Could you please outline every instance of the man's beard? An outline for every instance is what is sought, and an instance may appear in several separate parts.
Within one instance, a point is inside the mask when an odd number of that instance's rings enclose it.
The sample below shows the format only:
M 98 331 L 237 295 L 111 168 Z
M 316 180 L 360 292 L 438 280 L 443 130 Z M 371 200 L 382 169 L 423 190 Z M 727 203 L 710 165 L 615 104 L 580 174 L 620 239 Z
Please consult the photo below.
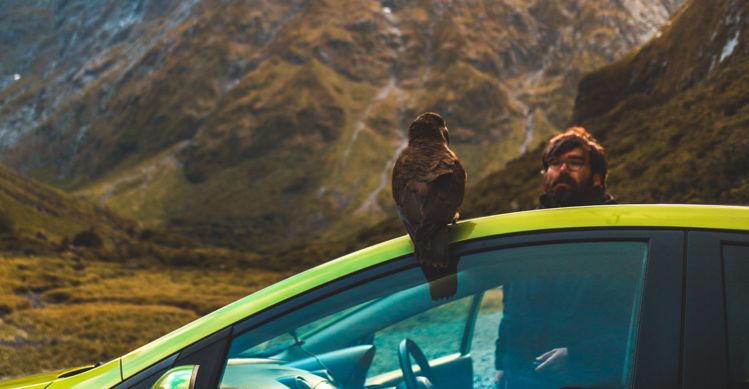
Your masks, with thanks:
M 576 205 L 580 205 L 584 203 L 593 191 L 593 179 L 592 175 L 587 182 L 582 185 L 578 185 L 576 181 L 566 173 L 560 173 L 558 177 L 552 182 L 547 181 L 545 184 L 545 190 L 547 195 L 552 201 L 555 204 L 563 206 Z M 561 183 L 567 184 L 567 186 L 557 186 Z

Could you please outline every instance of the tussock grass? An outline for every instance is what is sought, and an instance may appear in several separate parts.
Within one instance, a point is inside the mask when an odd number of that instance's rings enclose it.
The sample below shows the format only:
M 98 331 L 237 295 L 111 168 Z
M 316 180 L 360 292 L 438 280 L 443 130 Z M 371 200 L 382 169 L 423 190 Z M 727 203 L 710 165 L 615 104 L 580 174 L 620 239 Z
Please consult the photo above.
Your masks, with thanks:
M 30 309 L 11 314 L 4 319 L 9 329 L 20 332 L 11 340 L 6 340 L 0 343 L 0 377 L 14 376 L 69 366 L 83 365 L 110 360 L 199 317 L 194 312 L 167 306 L 151 306 L 100 304 L 83 304 L 70 306 L 49 306 L 42 309 Z
M 84 365 L 113 359 L 137 348 L 214 310 L 250 294 L 267 285 L 277 282 L 287 275 L 261 270 L 236 270 L 228 271 L 191 267 L 178 267 L 159 265 L 148 266 L 103 262 L 94 260 L 45 257 L 0 256 L 0 379 L 54 369 Z
M 46 292 L 42 296 L 43 302 L 63 302 L 69 304 L 92 303 L 101 303 L 149 305 L 167 305 L 189 310 L 202 316 L 238 299 L 256 291 L 270 283 L 277 281 L 281 278 L 278 274 L 251 270 L 240 272 L 205 272 L 194 270 L 164 268 L 155 272 L 144 270 L 131 271 L 120 277 L 80 286 L 56 289 Z

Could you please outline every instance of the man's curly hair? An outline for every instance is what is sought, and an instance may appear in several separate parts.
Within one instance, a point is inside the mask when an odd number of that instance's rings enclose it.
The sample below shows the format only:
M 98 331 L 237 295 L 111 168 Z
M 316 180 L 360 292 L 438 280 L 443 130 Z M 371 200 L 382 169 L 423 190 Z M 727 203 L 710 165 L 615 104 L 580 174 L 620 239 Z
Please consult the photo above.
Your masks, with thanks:
M 553 138 L 546 147 L 542 154 L 542 161 L 544 168 L 544 173 L 548 170 L 550 158 L 559 156 L 569 151 L 579 147 L 587 151 L 591 166 L 591 176 L 594 174 L 601 174 L 602 189 L 606 190 L 606 181 L 608 170 L 608 164 L 605 150 L 583 127 L 572 127 L 563 133 Z

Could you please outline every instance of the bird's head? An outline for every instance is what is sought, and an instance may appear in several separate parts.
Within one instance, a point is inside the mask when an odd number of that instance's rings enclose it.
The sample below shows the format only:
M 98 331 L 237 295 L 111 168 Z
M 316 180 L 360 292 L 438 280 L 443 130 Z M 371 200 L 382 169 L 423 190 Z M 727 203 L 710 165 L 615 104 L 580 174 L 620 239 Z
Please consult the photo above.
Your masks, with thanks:
M 437 142 L 444 143 L 449 145 L 450 141 L 449 134 L 445 121 L 441 116 L 435 113 L 428 112 L 421 115 L 409 126 L 408 135 L 408 140 L 410 144 L 420 142 L 426 142 L 430 143 Z

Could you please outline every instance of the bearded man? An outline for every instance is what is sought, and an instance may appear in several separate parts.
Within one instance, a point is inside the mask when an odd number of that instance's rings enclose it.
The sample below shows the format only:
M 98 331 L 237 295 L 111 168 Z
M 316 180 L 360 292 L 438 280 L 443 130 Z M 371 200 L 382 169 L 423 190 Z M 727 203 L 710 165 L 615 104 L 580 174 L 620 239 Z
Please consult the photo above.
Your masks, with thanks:
M 627 328 L 613 330 L 614 325 L 601 324 L 599 317 L 591 318 L 590 309 L 601 296 L 607 297 L 608 305 L 595 309 L 616 323 L 623 321 L 614 320 L 630 297 L 618 293 L 620 280 L 610 280 L 600 277 L 593 279 L 576 276 L 557 276 L 559 277 L 529 279 L 503 285 L 504 307 L 495 351 L 496 385 L 498 389 L 557 389 L 563 387 L 608 387 L 617 383 L 621 376 L 620 361 L 624 359 L 622 352 L 626 348 Z M 542 156 L 545 180 L 545 194 L 540 197 L 540 209 L 565 207 L 616 204 L 614 197 L 607 193 L 605 183 L 608 169 L 605 151 L 587 131 L 580 127 L 573 127 L 552 139 L 544 150 Z M 569 315 L 577 320 L 571 328 L 563 326 L 559 318 Z
M 608 166 L 605 151 L 587 131 L 581 127 L 573 127 L 552 139 L 542 153 L 543 172 L 545 179 L 545 194 L 540 197 L 540 209 L 575 206 L 616 204 L 615 198 L 606 192 L 606 181 Z

